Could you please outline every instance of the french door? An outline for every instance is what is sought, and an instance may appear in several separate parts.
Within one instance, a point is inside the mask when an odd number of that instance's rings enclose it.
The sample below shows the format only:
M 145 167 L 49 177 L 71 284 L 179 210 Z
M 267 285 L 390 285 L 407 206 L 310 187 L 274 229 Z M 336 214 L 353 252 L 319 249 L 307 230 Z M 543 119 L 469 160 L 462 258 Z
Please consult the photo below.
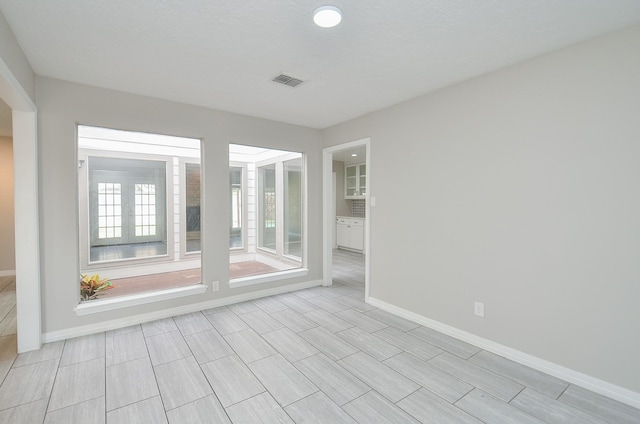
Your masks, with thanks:
M 89 157 L 89 234 L 91 247 L 122 245 L 157 242 L 166 242 L 167 233 L 166 224 L 167 220 L 166 177 L 167 162 L 159 161 L 102 157 Z

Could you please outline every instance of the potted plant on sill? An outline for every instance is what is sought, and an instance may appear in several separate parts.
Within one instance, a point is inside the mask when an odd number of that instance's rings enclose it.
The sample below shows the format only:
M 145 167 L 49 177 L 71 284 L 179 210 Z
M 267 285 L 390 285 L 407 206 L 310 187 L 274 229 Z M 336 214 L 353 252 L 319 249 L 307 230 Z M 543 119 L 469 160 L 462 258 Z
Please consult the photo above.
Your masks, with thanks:
M 109 289 L 116 288 L 107 278 L 101 280 L 98 274 L 94 274 L 94 275 L 90 277 L 84 274 L 81 274 L 80 285 L 81 301 L 85 301 L 97 299 L 98 295 L 104 294 L 103 292 Z

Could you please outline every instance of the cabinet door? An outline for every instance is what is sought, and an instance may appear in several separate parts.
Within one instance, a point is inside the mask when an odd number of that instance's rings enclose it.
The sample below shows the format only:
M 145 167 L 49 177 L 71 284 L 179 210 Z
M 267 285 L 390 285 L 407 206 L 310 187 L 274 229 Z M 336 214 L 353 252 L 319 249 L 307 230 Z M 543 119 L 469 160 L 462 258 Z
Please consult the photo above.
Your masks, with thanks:
M 337 227 L 337 238 L 336 242 L 338 246 L 347 247 L 349 247 L 350 233 L 349 231 L 350 229 L 348 225 L 344 225 L 338 224 Z
M 350 238 L 349 243 L 350 243 L 349 247 L 356 250 L 364 250 L 364 227 L 360 226 L 356 226 L 350 225 Z
M 366 172 L 366 164 L 361 164 L 359 165 L 358 166 L 358 187 L 357 191 L 359 196 L 365 196 L 366 194 L 366 179 L 367 181 Z
M 345 166 L 345 197 L 347 198 L 355 196 L 357 193 L 358 176 L 357 175 L 357 165 Z

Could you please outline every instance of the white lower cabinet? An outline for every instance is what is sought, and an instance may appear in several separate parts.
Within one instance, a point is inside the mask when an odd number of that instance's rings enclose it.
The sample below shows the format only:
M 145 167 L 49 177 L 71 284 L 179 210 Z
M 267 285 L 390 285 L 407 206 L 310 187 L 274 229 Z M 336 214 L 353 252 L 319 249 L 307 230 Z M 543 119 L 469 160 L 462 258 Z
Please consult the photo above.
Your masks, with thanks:
M 364 251 L 364 219 L 360 218 L 337 217 L 336 221 L 337 223 L 337 245 L 340 247 L 360 251 Z

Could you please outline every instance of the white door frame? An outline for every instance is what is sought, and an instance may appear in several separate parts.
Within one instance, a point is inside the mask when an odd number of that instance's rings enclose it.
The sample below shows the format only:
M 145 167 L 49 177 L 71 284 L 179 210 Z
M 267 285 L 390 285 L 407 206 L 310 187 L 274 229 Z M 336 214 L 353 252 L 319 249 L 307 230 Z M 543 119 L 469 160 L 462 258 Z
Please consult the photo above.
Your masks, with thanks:
M 38 168 L 36 107 L 6 64 L 0 58 L 0 98 L 12 108 L 14 179 L 15 250 L 16 273 L 17 344 L 19 353 L 35 350 L 41 348 L 41 312 L 40 279 L 39 228 L 38 193 Z
M 333 154 L 338 151 L 361 146 L 366 146 L 367 186 L 367 194 L 365 208 L 366 219 L 365 222 L 365 239 L 364 244 L 365 250 L 365 301 L 369 299 L 370 285 L 370 260 L 371 256 L 370 239 L 370 228 L 371 220 L 369 199 L 372 192 L 371 176 L 370 143 L 370 137 L 334 146 L 323 148 L 323 155 L 323 262 L 323 285 L 328 286 L 332 285 L 332 271 L 333 267 L 332 258 L 334 242 L 335 211 L 331 210 L 334 204 L 335 195 L 332 182 L 333 174 Z

